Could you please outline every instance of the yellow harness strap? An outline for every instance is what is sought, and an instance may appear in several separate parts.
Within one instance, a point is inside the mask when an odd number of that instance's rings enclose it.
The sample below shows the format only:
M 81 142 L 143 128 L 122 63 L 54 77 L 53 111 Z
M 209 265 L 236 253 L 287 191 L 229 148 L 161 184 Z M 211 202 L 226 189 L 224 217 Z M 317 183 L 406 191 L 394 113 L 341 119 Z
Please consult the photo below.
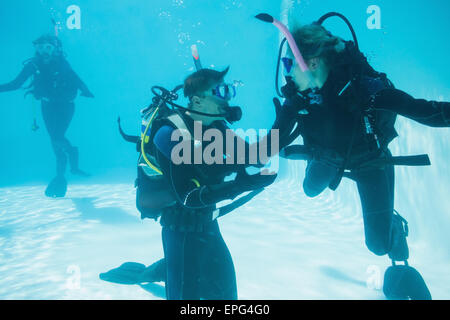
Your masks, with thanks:
M 195 187 L 200 187 L 201 186 L 199 182 L 197 182 L 199 181 L 193 178 L 189 181 L 191 181 L 197 186 Z

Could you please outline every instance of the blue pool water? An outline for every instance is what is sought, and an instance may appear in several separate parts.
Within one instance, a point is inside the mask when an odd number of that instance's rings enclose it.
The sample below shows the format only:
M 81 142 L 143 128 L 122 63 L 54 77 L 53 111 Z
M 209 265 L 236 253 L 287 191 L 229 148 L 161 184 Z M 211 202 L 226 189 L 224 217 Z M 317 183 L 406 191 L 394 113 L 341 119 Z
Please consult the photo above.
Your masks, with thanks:
M 357 33 L 360 47 L 376 70 L 386 72 L 396 86 L 417 98 L 450 101 L 450 78 L 448 1 L 395 1 L 305 0 L 300 1 L 186 0 L 118 1 L 56 0 L 2 2 L 0 13 L 2 48 L 0 52 L 0 84 L 13 80 L 21 70 L 23 61 L 34 56 L 32 41 L 42 34 L 54 32 L 52 19 L 59 24 L 58 33 L 70 64 L 95 95 L 94 99 L 77 97 L 74 117 L 66 136 L 80 149 L 80 166 L 93 175 L 89 179 L 68 175 L 69 186 L 65 199 L 46 198 L 43 191 L 54 174 L 54 155 L 37 102 L 21 90 L 0 94 L 0 299 L 164 299 L 163 282 L 133 287 L 102 282 L 97 275 L 130 260 L 149 264 L 163 256 L 159 224 L 149 220 L 140 221 L 135 205 L 134 184 L 137 154 L 134 147 L 121 139 L 117 129 L 117 116 L 121 117 L 124 130 L 136 135 L 140 127 L 140 110 L 151 101 L 151 85 L 174 87 L 194 70 L 190 47 L 196 43 L 204 66 L 219 70 L 231 66 L 227 79 L 243 81 L 233 102 L 243 108 L 243 118 L 234 128 L 270 128 L 275 116 L 272 99 L 276 95 L 274 81 L 280 35 L 276 29 L 255 19 L 256 14 L 266 11 L 290 26 L 312 22 L 328 11 L 342 12 L 350 19 Z M 305 197 L 302 187 L 305 163 L 281 160 L 278 180 L 252 201 L 221 220 L 221 230 L 235 263 L 239 299 L 384 299 L 381 287 L 384 270 L 391 264 L 388 258 L 375 256 L 365 248 L 361 207 L 355 184 L 345 179 L 336 192 L 327 191 L 313 200 Z M 395 126 L 400 136 L 390 144 L 393 155 L 428 153 L 433 165 L 429 167 L 396 167 L 396 208 L 409 222 L 410 264 L 419 269 L 435 299 L 450 298 L 450 236 L 450 130 L 426 127 L 400 116 Z M 350 33 L 341 21 L 332 19 L 325 24 L 335 34 L 350 40 Z M 80 29 L 69 29 L 67 22 L 72 13 L 66 11 L 73 4 L 80 9 Z M 370 29 L 368 7 L 375 4 L 380 10 L 380 29 Z M 41 128 L 34 132 L 30 130 L 34 117 Z

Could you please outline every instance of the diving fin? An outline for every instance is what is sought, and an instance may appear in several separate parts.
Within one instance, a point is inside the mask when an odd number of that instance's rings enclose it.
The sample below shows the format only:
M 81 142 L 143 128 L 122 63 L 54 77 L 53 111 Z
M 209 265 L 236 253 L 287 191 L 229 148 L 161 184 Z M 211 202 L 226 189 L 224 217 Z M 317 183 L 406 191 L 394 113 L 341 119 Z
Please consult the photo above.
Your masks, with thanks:
M 441 106 L 443 119 L 447 127 L 449 127 L 450 125 L 450 103 L 446 102 L 441 102 Z
M 415 268 L 407 265 L 393 265 L 386 270 L 384 277 L 383 291 L 387 299 L 392 300 L 431 300 L 432 298 L 429 290 L 423 278 Z
M 144 264 L 133 262 L 126 262 L 120 266 L 104 273 L 100 273 L 99 278 L 102 280 L 115 283 L 122 284 L 128 284 L 130 285 L 135 284 L 139 284 L 140 282 L 139 280 L 141 275 L 146 268 Z
M 395 300 L 431 300 L 431 295 L 424 280 L 418 271 L 412 267 L 408 265 L 407 259 L 409 258 L 409 250 L 406 238 L 408 235 L 408 222 L 395 210 L 392 219 L 392 245 L 388 255 L 391 260 L 393 265 L 386 270 L 384 278 L 383 292 L 388 299 Z M 396 261 L 404 261 L 406 265 L 396 265 Z
M 67 183 L 66 179 L 62 176 L 57 176 L 50 182 L 45 191 L 45 195 L 52 198 L 63 197 L 65 196 L 67 189 Z
M 166 275 L 165 260 L 161 259 L 151 265 L 147 267 L 143 264 L 135 262 L 125 262 L 120 266 L 104 273 L 99 273 L 99 278 L 102 280 L 114 283 L 131 285 L 144 283 L 153 282 L 165 281 Z

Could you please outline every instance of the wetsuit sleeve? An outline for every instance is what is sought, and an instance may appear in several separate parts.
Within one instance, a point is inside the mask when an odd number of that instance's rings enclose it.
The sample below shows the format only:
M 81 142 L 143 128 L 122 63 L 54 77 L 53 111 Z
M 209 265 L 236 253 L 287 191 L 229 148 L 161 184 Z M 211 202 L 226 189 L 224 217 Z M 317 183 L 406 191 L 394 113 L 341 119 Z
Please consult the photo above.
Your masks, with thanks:
M 82 96 L 92 98 L 95 96 L 92 93 L 78 75 L 71 67 L 69 63 L 66 61 L 67 66 L 66 66 L 72 74 L 77 87 L 80 91 Z
M 76 73 L 74 72 L 75 75 L 78 83 L 78 87 L 81 92 L 81 95 L 85 97 L 93 98 L 94 96 L 92 92 L 90 91 L 86 85 Z
M 450 103 L 448 102 L 429 101 L 424 99 L 415 99 L 410 95 L 398 89 L 385 89 L 378 92 L 374 95 L 370 104 L 370 107 L 376 110 L 387 110 L 396 113 L 425 125 L 433 127 L 450 127 Z
M 217 184 L 211 184 L 201 185 L 191 179 L 190 184 L 182 183 L 177 183 L 178 176 L 182 176 L 185 171 L 190 169 L 188 167 L 176 166 L 170 163 L 169 173 L 172 180 L 174 190 L 177 194 L 178 201 L 186 208 L 193 209 L 200 209 L 210 207 L 214 207 L 219 202 L 226 200 L 231 200 L 235 198 L 239 195 L 245 192 L 263 188 L 271 184 L 276 178 L 277 174 L 269 175 L 255 175 L 249 176 L 239 172 L 235 180 L 224 182 Z
M 170 159 L 172 150 L 178 142 L 171 140 L 172 133 L 173 133 L 175 129 L 174 128 L 167 125 L 165 125 L 160 128 L 156 133 L 153 139 L 153 141 L 158 150 L 166 157 L 164 158 Z
M 251 166 L 260 168 L 265 166 L 269 162 L 270 158 L 278 154 L 284 147 L 292 142 L 298 135 L 298 133 L 293 137 L 290 136 L 295 125 L 296 114 L 291 106 L 282 106 L 277 98 L 274 101 L 276 112 L 276 118 L 272 127 L 267 134 L 261 137 L 258 137 L 258 141 L 251 144 L 249 143 L 231 130 L 227 131 L 226 138 L 225 140 L 229 140 L 233 139 L 232 143 L 233 149 L 233 153 L 227 153 L 227 161 L 231 157 L 232 163 L 236 164 L 236 168 L 243 168 Z M 222 132 L 225 132 L 229 128 L 223 125 L 222 128 Z M 224 150 L 229 150 L 228 146 L 224 145 Z
M 275 179 L 276 175 L 260 176 L 261 178 L 243 179 L 224 182 L 217 184 L 200 184 L 196 173 L 197 169 L 195 164 L 175 164 L 171 159 L 172 148 L 176 145 L 171 140 L 171 135 L 175 129 L 168 126 L 162 126 L 156 133 L 153 140 L 157 150 L 157 156 L 162 171 L 173 191 L 179 203 L 186 208 L 191 209 L 200 209 L 210 207 L 214 207 L 216 203 L 224 200 L 233 199 L 240 194 L 244 192 L 256 189 L 269 185 Z
M 1 85 L 0 86 L 0 92 L 12 91 L 21 88 L 21 87 L 30 76 L 36 72 L 36 69 L 32 63 L 27 63 L 17 77 L 12 81 L 8 83 Z

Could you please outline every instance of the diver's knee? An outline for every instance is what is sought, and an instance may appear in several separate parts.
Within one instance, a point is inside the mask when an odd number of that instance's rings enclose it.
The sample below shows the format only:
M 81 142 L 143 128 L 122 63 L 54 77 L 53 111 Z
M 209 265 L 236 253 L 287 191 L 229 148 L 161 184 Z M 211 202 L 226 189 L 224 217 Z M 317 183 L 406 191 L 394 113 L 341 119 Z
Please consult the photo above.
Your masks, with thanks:
M 54 148 L 63 149 L 65 145 L 64 140 L 59 138 L 53 138 L 52 137 L 51 142 Z
M 366 241 L 366 245 L 369 250 L 373 253 L 378 256 L 382 256 L 388 253 L 389 251 L 389 241 L 387 240 L 380 239 L 376 240 Z
M 303 183 L 303 188 L 304 192 L 307 197 L 313 198 L 319 195 L 324 190 L 321 190 L 312 186 L 307 183 Z

